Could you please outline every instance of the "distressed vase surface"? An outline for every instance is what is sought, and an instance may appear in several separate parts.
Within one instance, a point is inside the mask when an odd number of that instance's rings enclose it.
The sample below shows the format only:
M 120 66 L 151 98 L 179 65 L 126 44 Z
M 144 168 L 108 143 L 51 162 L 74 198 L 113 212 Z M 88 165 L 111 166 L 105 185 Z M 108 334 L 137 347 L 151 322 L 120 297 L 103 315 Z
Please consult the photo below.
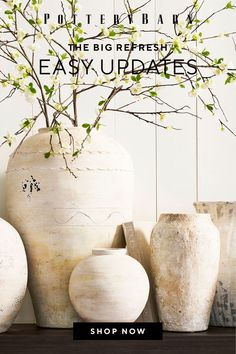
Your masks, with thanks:
M 151 239 L 151 262 L 156 292 L 156 298 L 159 316 L 163 324 L 164 331 L 190 332 L 203 331 L 208 328 L 211 310 L 216 288 L 216 284 L 218 273 L 220 248 L 219 233 L 211 220 L 209 215 L 203 214 L 190 215 L 182 214 L 163 214 L 153 231 Z
M 27 262 L 24 247 L 20 237 L 17 231 L 12 226 L 2 219 L 0 219 L 0 333 L 7 331 L 12 324 L 20 309 L 25 295 L 27 284 Z
M 146 304 L 149 293 L 149 282 L 147 274 L 141 264 L 133 258 L 127 255 L 125 249 L 94 249 L 93 255 L 82 261 L 74 270 L 71 276 L 69 290 L 71 300 L 76 310 L 84 321 L 91 322 L 134 322 L 142 312 Z
M 100 247 L 120 247 L 123 243 L 121 227 L 122 222 L 132 219 L 132 198 L 133 174 L 131 161 L 125 150 L 112 139 L 104 136 L 98 132 L 93 132 L 90 139 L 86 141 L 82 154 L 75 159 L 71 158 L 71 136 L 76 149 L 80 148 L 84 136 L 78 127 L 60 131 L 61 147 L 57 135 L 46 129 L 41 129 L 39 133 L 27 139 L 10 159 L 7 174 L 7 208 L 10 221 L 19 230 L 26 248 L 29 265 L 29 288 L 34 306 L 37 324 L 43 327 L 68 328 L 73 326 L 73 322 L 79 319 L 71 304 L 68 293 L 69 279 L 72 271 L 76 264 L 84 258 L 90 255 L 93 248 Z M 67 159 L 69 167 L 78 178 L 73 177 L 67 170 L 62 152 Z M 54 152 L 54 157 L 47 158 L 43 155 L 51 149 L 50 139 Z
M 213 221 L 219 230 L 220 232 L 221 249 L 220 256 L 220 266 L 216 293 L 212 310 L 210 324 L 214 326 L 227 327 L 236 327 L 236 202 L 199 202 L 195 203 L 196 211 L 203 213 L 210 213 Z

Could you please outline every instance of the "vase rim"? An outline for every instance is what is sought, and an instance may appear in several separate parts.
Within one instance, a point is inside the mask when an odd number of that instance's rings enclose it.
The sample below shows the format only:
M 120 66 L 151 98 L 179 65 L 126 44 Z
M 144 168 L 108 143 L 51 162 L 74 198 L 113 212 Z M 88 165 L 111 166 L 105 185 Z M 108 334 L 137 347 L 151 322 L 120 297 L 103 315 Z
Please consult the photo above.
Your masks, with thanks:
M 210 219 L 211 217 L 209 213 L 162 213 L 159 219 L 168 219 L 168 221 L 188 220 L 193 221 L 201 218 L 202 219 Z
M 50 131 L 51 128 L 49 127 L 43 127 L 45 128 L 40 128 L 38 129 L 38 133 L 42 133 Z M 76 129 L 80 129 L 80 127 L 70 127 L 72 126 L 68 127 L 67 126 L 63 127 L 63 130 L 65 130 L 65 129 L 69 131 L 72 130 Z
M 96 248 L 92 250 L 92 255 L 97 255 L 95 256 L 104 255 L 126 255 L 127 251 L 125 248 Z
M 204 204 L 208 205 L 225 204 L 232 205 L 230 204 L 235 204 L 236 202 L 236 201 L 200 201 L 192 203 L 195 205 L 202 205 Z

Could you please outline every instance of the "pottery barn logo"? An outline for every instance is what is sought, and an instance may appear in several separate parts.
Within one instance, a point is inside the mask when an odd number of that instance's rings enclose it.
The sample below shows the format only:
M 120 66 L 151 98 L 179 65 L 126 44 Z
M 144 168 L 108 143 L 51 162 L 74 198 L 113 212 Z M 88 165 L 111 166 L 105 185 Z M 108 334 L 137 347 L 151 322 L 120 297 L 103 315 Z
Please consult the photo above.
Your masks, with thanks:
M 73 330 L 73 334 L 74 340 L 131 340 L 162 340 L 162 323 L 85 323 L 80 322 L 74 323 Z

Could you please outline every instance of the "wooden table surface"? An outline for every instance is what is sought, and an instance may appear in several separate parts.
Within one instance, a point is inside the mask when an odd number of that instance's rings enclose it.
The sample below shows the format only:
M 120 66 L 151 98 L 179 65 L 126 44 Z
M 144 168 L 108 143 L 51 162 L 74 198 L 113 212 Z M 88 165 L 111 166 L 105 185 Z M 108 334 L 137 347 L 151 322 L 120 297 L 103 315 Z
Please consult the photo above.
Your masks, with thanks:
M 0 335 L 0 354 L 127 354 L 206 354 L 235 354 L 236 351 L 235 342 L 236 333 L 234 328 L 210 328 L 207 332 L 193 333 L 174 333 L 164 332 L 163 341 L 95 341 L 73 341 L 72 330 L 62 329 L 46 329 L 38 328 L 34 325 L 29 324 L 23 325 L 14 325 L 9 332 Z

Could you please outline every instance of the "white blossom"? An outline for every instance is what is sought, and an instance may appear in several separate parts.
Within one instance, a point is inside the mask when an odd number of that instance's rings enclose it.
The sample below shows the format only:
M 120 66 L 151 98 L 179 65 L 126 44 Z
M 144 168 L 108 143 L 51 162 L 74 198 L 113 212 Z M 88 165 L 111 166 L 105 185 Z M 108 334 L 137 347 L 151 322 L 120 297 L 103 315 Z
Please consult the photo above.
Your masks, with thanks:
M 58 28 L 58 24 L 56 23 L 50 23 L 48 26 L 50 31 L 52 32 L 56 30 Z
M 71 81 L 71 85 L 70 86 L 72 90 L 76 90 L 83 82 L 81 78 L 73 77 L 72 77 L 70 81 Z
M 109 37 L 109 33 L 110 33 L 109 29 L 107 27 L 103 27 L 102 26 L 101 31 L 103 35 L 103 36 L 108 37 Z
M 179 75 L 175 76 L 175 78 L 178 84 L 181 84 L 183 82 L 183 78 Z
M 166 44 L 166 40 L 164 38 L 160 38 L 158 42 L 159 44 L 164 46 Z
M 142 85 L 140 83 L 136 83 L 138 84 L 133 85 L 131 89 L 130 90 L 133 95 L 137 95 L 140 94 L 140 93 L 142 89 Z
M 180 36 L 176 36 L 178 37 L 175 37 L 173 41 L 173 45 L 175 49 L 182 50 L 185 46 L 187 44 L 185 44 Z
M 25 90 L 25 97 L 27 102 L 30 103 L 34 103 L 36 99 L 36 98 L 35 94 L 32 93 L 28 87 L 26 87 Z
M 62 104 L 60 103 L 56 103 L 54 106 L 55 110 L 59 112 L 63 112 L 64 108 Z
M 47 40 L 50 45 L 52 41 L 52 36 L 50 35 L 45 35 L 45 39 Z
M 81 59 L 81 60 L 85 59 L 85 52 L 80 50 L 78 50 L 74 52 L 74 57 L 77 59 Z
M 14 143 L 15 139 L 15 136 L 9 133 L 4 137 L 8 145 L 10 146 Z
M 198 97 L 198 90 L 197 89 L 193 89 L 188 93 L 189 97 L 193 97 L 194 98 Z
M 69 144 L 65 144 L 64 142 L 63 146 L 61 146 L 58 152 L 60 155 L 67 154 L 71 154 L 72 152 L 72 146 Z
M 161 112 L 159 115 L 160 121 L 162 121 L 166 120 L 167 116 L 165 113 Z
M 121 85 L 121 81 L 122 79 L 121 75 L 120 75 L 116 73 L 115 76 L 114 83 L 114 87 L 119 87 Z
M 95 85 L 101 85 L 99 86 L 103 85 L 104 82 L 103 77 L 99 77 L 95 79 L 94 84 Z
M 16 52 L 12 52 L 11 55 L 14 60 L 18 59 L 20 55 L 18 51 L 14 51 Z
M 211 79 L 207 80 L 203 83 L 201 85 L 201 89 L 208 89 L 212 88 L 213 82 L 213 81 L 214 80 Z
M 7 0 L 6 3 L 8 7 L 13 8 L 15 6 L 19 6 L 20 1 L 18 0 Z
M 20 29 L 17 31 L 17 41 L 20 43 L 22 43 L 26 35 L 26 32 Z
M 36 37 L 37 40 L 41 40 L 45 38 L 44 37 L 43 33 L 39 32 L 37 32 Z
M 39 44 L 35 42 L 36 43 L 33 43 L 27 47 L 32 51 L 33 52 L 34 52 L 38 49 L 40 48 Z

